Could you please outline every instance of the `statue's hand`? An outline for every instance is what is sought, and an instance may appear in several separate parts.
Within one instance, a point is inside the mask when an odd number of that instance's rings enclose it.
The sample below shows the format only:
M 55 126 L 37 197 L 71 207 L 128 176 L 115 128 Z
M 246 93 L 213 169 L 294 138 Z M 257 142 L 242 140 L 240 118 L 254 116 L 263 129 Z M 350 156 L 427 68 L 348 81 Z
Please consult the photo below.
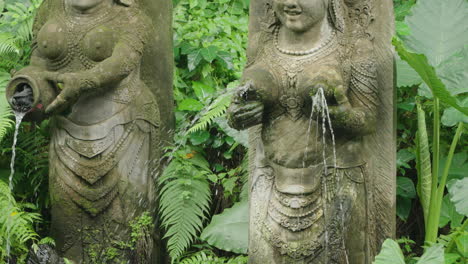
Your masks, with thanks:
M 252 126 L 262 123 L 263 117 L 264 106 L 262 102 L 256 101 L 248 101 L 246 102 L 233 102 L 228 109 L 227 114 L 228 112 L 228 120 L 230 126 L 236 129 L 245 129 Z
M 47 80 L 52 82 L 61 89 L 60 93 L 51 104 L 47 107 L 45 112 L 48 114 L 55 114 L 59 113 L 63 111 L 67 108 L 75 103 L 78 99 L 80 95 L 80 80 L 76 74 L 70 73 L 66 73 L 62 74 L 54 72 L 45 72 L 43 77 Z

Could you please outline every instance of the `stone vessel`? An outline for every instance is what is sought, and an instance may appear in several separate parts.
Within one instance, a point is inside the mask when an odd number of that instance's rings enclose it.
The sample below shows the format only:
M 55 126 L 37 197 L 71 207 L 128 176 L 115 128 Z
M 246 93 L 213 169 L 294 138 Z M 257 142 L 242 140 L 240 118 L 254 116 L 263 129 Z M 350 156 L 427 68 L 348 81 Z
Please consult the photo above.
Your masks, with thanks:
M 391 39 L 393 32 L 392 0 L 251 0 L 248 60 L 243 76 L 243 82 L 228 111 L 231 126 L 238 129 L 249 129 L 250 143 L 250 207 L 249 264 L 265 263 L 282 264 L 303 263 L 324 264 L 341 263 L 362 264 L 371 263 L 385 238 L 393 236 L 395 222 L 395 148 L 393 62 Z M 330 132 L 327 116 L 311 116 L 313 99 L 318 91 L 322 91 L 329 109 L 329 117 L 334 134 Z
M 56 241 L 58 254 L 76 263 L 164 263 L 165 257 L 162 253 L 164 247 L 158 230 L 156 178 L 164 167 L 163 150 L 170 140 L 174 123 L 172 89 L 173 64 L 171 22 L 172 12 L 172 0 L 45 0 L 39 9 L 33 28 L 34 39 L 30 66 L 16 73 L 8 88 L 7 97 L 13 108 L 18 108 L 18 101 L 30 105 L 28 111 L 41 111 L 42 117 L 51 118 L 50 168 L 49 177 L 52 216 L 51 235 Z

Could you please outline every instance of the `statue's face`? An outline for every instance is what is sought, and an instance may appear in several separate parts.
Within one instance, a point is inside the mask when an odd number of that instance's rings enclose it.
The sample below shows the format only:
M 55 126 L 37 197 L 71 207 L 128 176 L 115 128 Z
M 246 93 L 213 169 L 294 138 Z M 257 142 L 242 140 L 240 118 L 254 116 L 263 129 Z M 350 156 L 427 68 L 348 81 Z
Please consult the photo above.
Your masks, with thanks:
M 82 11 L 86 11 L 93 8 L 97 6 L 107 0 L 70 0 L 71 6 L 76 9 Z
M 327 0 L 273 0 L 273 8 L 277 15 L 282 25 L 294 32 L 305 32 L 317 23 L 323 20 L 327 13 Z

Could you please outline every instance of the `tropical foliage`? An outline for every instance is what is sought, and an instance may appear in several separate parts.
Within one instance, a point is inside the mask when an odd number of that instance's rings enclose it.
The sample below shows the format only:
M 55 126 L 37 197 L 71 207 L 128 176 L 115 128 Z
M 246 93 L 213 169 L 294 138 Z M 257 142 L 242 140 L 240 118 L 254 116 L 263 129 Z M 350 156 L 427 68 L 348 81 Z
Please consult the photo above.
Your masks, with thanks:
M 234 130 L 227 125 L 225 113 L 246 61 L 245 52 L 247 41 L 249 0 L 174 0 L 174 52 L 176 65 L 174 86 L 177 126 L 173 145 L 168 151 L 169 166 L 159 179 L 161 225 L 173 263 L 247 263 L 248 196 L 246 151 L 248 144 L 246 133 Z M 467 210 L 468 160 L 466 133 L 468 98 L 468 45 L 468 2 L 464 0 L 394 0 L 397 32 L 394 41 L 397 57 L 397 91 L 398 139 L 397 241 L 386 240 L 374 264 L 404 263 L 413 264 L 465 263 L 468 256 Z M 50 217 L 47 182 L 47 147 L 49 140 L 48 121 L 38 124 L 26 122 L 20 126 L 13 192 L 8 187 L 13 129 L 13 117 L 4 98 L 4 87 L 10 78 L 10 72 L 27 65 L 30 53 L 31 25 L 40 0 L 0 0 L 0 178 L 0 259 L 6 259 L 7 237 L 12 259 L 24 264 L 28 248 L 42 242 L 53 243 L 47 236 Z

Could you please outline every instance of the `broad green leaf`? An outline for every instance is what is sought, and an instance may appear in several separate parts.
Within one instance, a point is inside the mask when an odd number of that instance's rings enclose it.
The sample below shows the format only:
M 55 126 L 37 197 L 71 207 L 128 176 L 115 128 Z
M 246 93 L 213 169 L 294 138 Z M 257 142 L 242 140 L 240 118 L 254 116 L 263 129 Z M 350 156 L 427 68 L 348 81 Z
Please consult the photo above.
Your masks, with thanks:
M 224 51 L 220 51 L 219 53 L 218 51 L 218 58 L 221 63 L 228 69 L 233 69 L 232 57 L 229 53 Z
M 190 134 L 190 141 L 191 141 L 193 145 L 199 145 L 206 142 L 210 137 L 210 133 L 209 132 L 204 130 L 199 130 L 201 131 L 197 131 Z
M 442 62 L 463 48 L 468 42 L 468 1 L 464 0 L 423 0 L 417 2 L 411 9 L 411 14 L 407 16 L 405 20 L 411 31 L 411 35 L 403 37 L 406 45 L 416 53 L 425 54 L 432 66 L 437 66 Z
M 426 222 L 429 216 L 429 212 L 431 192 L 432 182 L 431 161 L 426 124 L 425 113 L 420 104 L 417 105 L 418 119 L 418 128 L 417 135 L 416 154 L 417 158 L 416 161 L 417 165 L 418 181 L 417 185 L 418 193 L 421 203 L 423 210 L 424 218 Z
M 443 199 L 440 216 L 439 223 L 439 227 L 441 228 L 445 226 L 450 222 L 450 227 L 453 228 L 460 226 L 464 218 L 465 217 L 457 212 L 453 203 L 450 199 L 449 195 L 446 195 Z
M 458 254 L 454 253 L 445 253 L 445 264 L 453 264 L 457 263 L 457 261 L 462 257 Z
M 397 21 L 401 21 L 409 14 L 410 14 L 411 7 L 414 5 L 415 1 L 416 0 L 406 0 L 408 1 L 403 1 L 397 6 L 396 7 L 394 11 L 395 15 L 395 20 Z
M 410 66 L 409 66 L 407 62 L 403 61 L 400 57 L 397 56 L 396 60 L 397 78 L 397 86 L 400 87 L 407 87 L 420 84 L 423 82 L 421 78 L 417 72 Z
M 217 53 L 218 49 L 216 46 L 212 46 L 212 45 L 206 48 L 202 48 L 201 53 L 201 54 L 206 61 L 210 63 L 217 57 Z
M 189 71 L 193 71 L 199 65 L 203 58 L 202 54 L 201 53 L 201 49 L 197 49 L 197 50 L 192 51 L 192 53 L 188 54 L 188 67 Z
M 456 95 L 468 92 L 468 43 L 462 50 L 454 54 L 450 57 L 443 61 L 441 64 L 436 67 L 436 70 L 438 75 L 446 86 L 447 90 L 453 95 Z
M 410 168 L 409 164 L 407 163 L 415 159 L 415 154 L 411 152 L 407 149 L 402 149 L 397 152 L 397 166 L 400 167 Z
M 468 123 L 468 115 L 464 114 L 452 107 L 445 109 L 441 119 L 442 124 L 449 127 L 452 127 L 456 125 L 460 122 Z M 465 107 L 468 107 L 468 97 L 462 101 L 461 105 Z M 467 84 L 468 86 L 468 81 Z
M 202 103 L 196 100 L 191 98 L 188 98 L 179 103 L 178 108 L 179 110 L 184 111 L 200 111 L 204 106 Z
M 396 209 L 396 213 L 398 217 L 404 221 L 408 221 L 407 220 L 411 211 L 412 203 L 412 199 L 399 196 L 397 196 L 396 199 L 397 204 Z
M 193 89 L 196 95 L 199 100 L 203 100 L 208 96 L 214 93 L 215 91 L 215 89 L 211 86 L 197 81 L 193 81 L 192 84 Z
M 466 151 L 454 154 L 453 158 L 452 159 L 452 163 L 450 167 L 447 182 L 448 182 L 453 179 L 462 179 L 467 176 L 468 168 L 468 155 Z M 445 164 L 447 159 L 447 156 L 441 156 L 439 164 Z M 444 166 L 440 166 L 439 169 L 439 173 L 440 177 L 442 176 L 444 168 Z
M 416 264 L 443 264 L 445 263 L 444 254 L 444 249 L 442 245 L 436 244 L 426 250 L 425 252 Z
M 448 183 L 448 185 L 447 185 L 451 200 L 454 204 L 457 211 L 459 213 L 463 215 L 468 216 L 468 177 L 465 177 L 465 178 L 457 180 L 453 180 Z
M 456 243 L 458 251 L 466 258 L 468 258 L 468 234 L 464 234 L 456 238 Z
M 203 231 L 200 237 L 202 240 L 207 241 L 210 245 L 223 250 L 246 255 L 248 247 L 248 228 L 249 222 L 248 207 L 248 200 L 245 199 L 237 203 L 231 208 L 225 209 L 223 213 L 214 216 L 211 222 Z
M 393 240 L 389 239 L 388 239 L 386 240 L 385 240 L 382 246 L 382 250 L 380 252 L 376 257 L 373 263 L 374 264 L 405 264 L 404 257 L 402 252 L 398 244 L 398 243 Z
M 427 59 L 424 55 L 412 53 L 406 50 L 402 43 L 395 37 L 392 42 L 396 49 L 400 57 L 407 62 L 412 68 L 416 70 L 423 80 L 429 87 L 434 95 L 440 99 L 443 102 L 468 115 L 468 107 L 464 107 L 460 106 L 456 99 L 448 92 L 445 86 L 442 82 L 438 77 L 433 67 L 429 65 Z
M 413 181 L 409 178 L 405 177 L 398 177 L 397 180 L 397 195 L 398 195 L 402 197 L 409 198 L 411 199 L 416 197 L 416 192 Z

